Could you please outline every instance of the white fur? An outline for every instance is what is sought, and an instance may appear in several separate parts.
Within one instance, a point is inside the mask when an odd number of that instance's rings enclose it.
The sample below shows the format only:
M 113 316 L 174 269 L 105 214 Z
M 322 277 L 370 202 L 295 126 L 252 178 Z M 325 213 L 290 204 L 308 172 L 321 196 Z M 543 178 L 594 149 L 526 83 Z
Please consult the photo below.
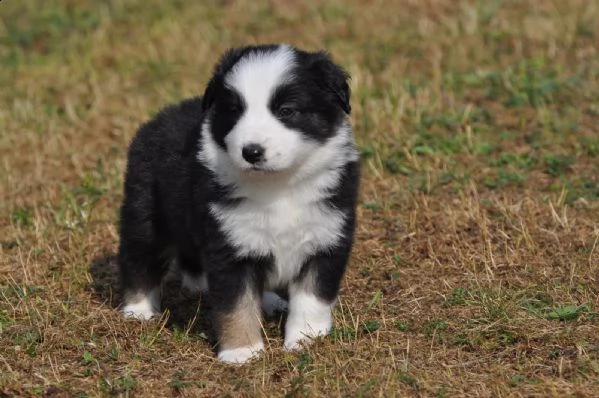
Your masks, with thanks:
M 293 52 L 283 45 L 275 53 L 260 53 L 241 60 L 225 79 L 226 83 L 242 95 L 247 108 L 235 126 L 225 137 L 226 150 L 217 144 L 212 137 L 210 121 L 205 119 L 201 133 L 201 148 L 197 158 L 212 171 L 219 183 L 233 188 L 232 196 L 245 199 L 235 206 L 210 203 L 210 211 L 218 220 L 221 228 L 235 248 L 237 256 L 274 256 L 274 266 L 267 279 L 265 288 L 272 289 L 286 286 L 296 278 L 308 257 L 319 251 L 333 249 L 342 236 L 345 214 L 329 205 L 324 201 L 338 185 L 345 165 L 358 159 L 349 123 L 341 125 L 335 135 L 323 143 L 316 142 L 300 132 L 288 128 L 278 121 L 268 108 L 270 98 L 276 87 L 293 77 L 289 72 L 294 63 Z M 298 349 L 304 341 L 328 333 L 332 324 L 331 305 L 302 290 L 290 291 L 289 315 L 286 327 L 285 348 Z M 260 144 L 266 148 L 265 161 L 259 165 L 267 171 L 256 171 L 242 158 L 242 147 L 248 144 Z M 271 292 L 263 296 L 263 309 L 267 312 L 288 303 Z M 244 359 L 243 348 L 240 353 L 226 354 Z
M 263 342 L 247 347 L 242 347 L 220 351 L 218 354 L 218 359 L 223 362 L 234 364 L 241 364 L 245 363 L 259 355 L 264 348 Z
M 197 276 L 193 276 L 186 272 L 182 271 L 182 286 L 186 289 L 193 293 L 204 293 L 208 292 L 208 283 L 207 278 L 205 273 L 201 273 L 201 274 Z
M 210 132 L 211 126 L 207 119 L 202 126 L 201 148 L 196 158 L 214 172 L 219 184 L 235 186 L 237 197 L 249 197 L 264 201 L 271 197 L 273 192 L 278 192 L 282 194 L 291 194 L 289 190 L 294 188 L 299 189 L 306 188 L 317 195 L 312 198 L 317 200 L 322 198 L 322 194 L 337 185 L 341 174 L 341 168 L 349 162 L 358 160 L 358 153 L 354 146 L 351 131 L 349 124 L 342 125 L 334 136 L 325 143 L 314 147 L 303 161 L 291 169 L 268 172 L 249 172 L 238 166 L 232 159 L 214 140 Z M 300 138 L 301 132 L 294 132 Z
M 202 126 L 201 139 L 201 150 L 198 154 L 198 159 L 215 173 L 220 184 L 236 186 L 241 197 L 271 196 L 272 190 L 286 190 L 299 181 L 314 178 L 321 174 L 317 181 L 312 180 L 307 183 L 318 183 L 311 191 L 319 192 L 336 186 L 340 173 L 338 169 L 347 163 L 358 159 L 358 154 L 354 146 L 349 123 L 344 123 L 336 134 L 324 144 L 308 139 L 301 132 L 288 128 L 275 117 L 269 108 L 269 101 L 276 88 L 295 77 L 290 73 L 295 63 L 293 50 L 289 46 L 283 45 L 273 52 L 257 53 L 248 55 L 237 63 L 225 78 L 225 83 L 235 89 L 243 98 L 247 108 L 232 130 L 225 137 L 226 151 L 215 142 L 211 134 L 210 119 L 206 118 Z M 252 170 L 253 166 L 242 158 L 242 147 L 248 144 L 260 144 L 266 149 L 264 162 L 259 165 L 266 171 Z
M 306 258 L 320 249 L 326 249 L 335 245 L 341 236 L 343 223 L 343 213 L 318 203 L 306 203 L 301 195 L 275 198 L 271 203 L 266 203 L 245 201 L 232 210 L 213 204 L 210 209 L 219 220 L 224 231 L 236 247 L 238 257 L 252 256 L 267 256 L 273 253 L 275 260 L 275 266 L 268 278 L 267 287 L 274 288 L 283 286 L 297 276 Z
M 280 297 L 279 295 L 273 292 L 269 291 L 264 291 L 262 298 L 262 309 L 267 316 L 273 316 L 277 312 L 283 312 L 288 310 L 288 302 Z
M 295 65 L 294 52 L 292 48 L 287 45 L 281 45 L 273 52 L 262 52 L 250 53 L 237 62 L 225 79 L 225 83 L 234 87 L 247 101 L 252 99 L 258 102 L 267 102 L 270 98 L 272 88 L 277 86 L 284 82 L 287 78 L 291 77 L 288 72 Z
M 331 313 L 332 305 L 322 301 L 312 294 L 301 291 L 290 290 L 289 315 L 286 323 L 285 332 L 284 348 L 288 350 L 300 349 L 303 343 L 310 343 L 313 338 L 326 335 L 330 330 L 332 326 L 332 317 Z
M 269 108 L 269 102 L 275 89 L 287 80 L 293 79 L 290 70 L 294 65 L 294 52 L 287 46 L 281 46 L 273 53 L 257 53 L 249 55 L 238 62 L 226 77 L 225 84 L 234 88 L 243 98 L 246 105 L 246 110 L 233 128 L 225 138 L 225 143 L 231 159 L 240 169 L 251 170 L 254 166 L 242 158 L 242 148 L 249 144 L 258 144 L 265 148 L 264 161 L 260 164 L 261 168 L 278 171 L 287 169 L 296 164 L 300 163 L 315 147 L 317 143 L 303 140 L 300 134 L 288 128 L 275 117 Z
M 202 151 L 197 156 L 214 171 L 221 184 L 234 184 L 235 190 L 234 195 L 247 199 L 234 208 L 214 204 L 210 206 L 211 211 L 220 222 L 224 232 L 236 247 L 238 256 L 257 255 L 275 255 L 275 270 L 269 277 L 267 287 L 274 288 L 285 285 L 297 275 L 306 258 L 319 250 L 325 250 L 335 246 L 342 235 L 345 214 L 321 202 L 338 183 L 341 176 L 342 168 L 346 163 L 357 159 L 357 152 L 353 146 L 349 127 L 345 126 L 325 144 L 318 146 L 300 166 L 284 175 L 272 173 L 262 176 L 248 176 L 232 163 L 229 156 L 213 141 L 209 131 L 209 125 L 204 126 Z
M 147 320 L 159 314 L 160 312 L 160 288 L 155 288 L 147 295 L 142 297 L 136 296 L 137 302 L 126 304 L 122 309 L 123 315 L 128 318 L 134 318 L 142 320 Z

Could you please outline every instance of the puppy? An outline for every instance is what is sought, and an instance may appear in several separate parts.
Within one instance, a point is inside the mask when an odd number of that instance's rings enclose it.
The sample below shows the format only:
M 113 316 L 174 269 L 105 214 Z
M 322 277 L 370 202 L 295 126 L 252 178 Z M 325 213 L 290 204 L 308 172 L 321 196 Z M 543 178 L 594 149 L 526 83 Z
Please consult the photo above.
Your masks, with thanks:
M 222 56 L 202 97 L 188 99 L 166 108 L 138 130 L 129 147 L 121 213 L 119 261 L 124 302 L 121 310 L 125 316 L 147 319 L 160 313 L 161 283 L 174 258 L 183 276 L 183 284 L 191 289 L 204 292 L 212 310 L 220 361 L 243 364 L 264 349 L 261 331 L 261 310 L 288 309 L 283 346 L 292 351 L 317 336 L 327 334 L 332 326 L 332 311 L 352 247 L 359 176 L 359 159 L 348 118 L 351 108 L 347 74 L 323 52 L 306 52 L 287 45 L 260 45 L 229 50 Z M 274 291 L 284 291 L 290 301 L 283 301 Z

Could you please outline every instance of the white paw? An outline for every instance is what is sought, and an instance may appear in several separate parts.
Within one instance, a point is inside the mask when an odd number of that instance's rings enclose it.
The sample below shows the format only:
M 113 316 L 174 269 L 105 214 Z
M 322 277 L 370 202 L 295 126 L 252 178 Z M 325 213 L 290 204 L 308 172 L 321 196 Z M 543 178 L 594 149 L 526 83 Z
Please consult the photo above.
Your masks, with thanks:
M 302 348 L 303 345 L 312 343 L 314 338 L 327 335 L 331 329 L 332 325 L 331 305 L 323 302 L 318 299 L 313 295 L 303 293 L 299 293 L 291 297 L 290 310 L 286 325 L 285 332 L 284 348 L 287 350 L 294 350 Z
M 133 304 L 131 305 L 127 305 L 122 309 L 122 313 L 124 317 L 129 318 L 133 318 L 141 320 L 148 320 L 158 315 L 160 313 L 153 309 L 143 305 L 137 304 Z
M 135 318 L 141 320 L 148 320 L 160 314 L 160 293 L 158 289 L 155 289 L 146 296 L 136 296 L 135 298 L 136 302 L 127 304 L 123 307 L 121 311 L 124 317 L 129 318 Z
M 297 350 L 303 348 L 303 346 L 311 344 L 315 338 L 327 335 L 331 329 L 332 325 L 331 321 L 319 323 L 315 322 L 296 325 L 287 325 L 284 343 L 284 348 L 287 350 Z
M 218 353 L 218 359 L 223 362 L 233 364 L 243 364 L 256 357 L 257 357 L 264 348 L 264 344 L 260 342 L 261 343 L 250 346 L 224 350 Z
M 287 301 L 283 299 L 277 294 L 273 292 L 269 291 L 265 291 L 262 296 L 262 309 L 267 316 L 273 316 L 277 312 L 284 312 L 288 310 L 289 305 Z
M 186 289 L 193 293 L 206 293 L 208 290 L 208 282 L 206 274 L 202 273 L 198 275 L 192 275 L 186 272 L 182 272 L 182 286 Z

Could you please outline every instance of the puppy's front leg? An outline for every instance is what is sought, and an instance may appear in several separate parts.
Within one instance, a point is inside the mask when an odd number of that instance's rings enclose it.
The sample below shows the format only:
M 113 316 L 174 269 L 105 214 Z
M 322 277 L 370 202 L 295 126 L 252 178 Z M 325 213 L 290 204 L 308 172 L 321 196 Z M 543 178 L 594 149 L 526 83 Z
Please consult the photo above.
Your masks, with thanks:
M 285 333 L 284 348 L 288 350 L 300 349 L 303 343 L 310 343 L 314 337 L 327 335 L 332 326 L 332 315 L 331 313 L 333 302 L 326 301 L 316 296 L 313 291 L 306 289 L 300 285 L 295 285 L 290 288 L 289 313 L 285 328 Z
M 209 276 L 209 295 L 213 308 L 215 327 L 218 338 L 218 359 L 224 362 L 242 364 L 257 356 L 264 348 L 261 330 L 261 292 L 252 282 L 250 278 L 239 280 L 237 284 L 230 280 L 225 282 L 222 277 L 213 277 Z
M 350 246 L 346 245 L 333 252 L 325 253 L 315 256 L 307 262 L 301 276 L 292 283 L 289 288 L 289 313 L 285 328 L 284 348 L 288 350 L 293 350 L 301 348 L 302 344 L 311 342 L 315 337 L 327 335 L 333 326 L 332 311 L 335 304 L 339 290 L 340 283 L 346 266 L 349 255 Z

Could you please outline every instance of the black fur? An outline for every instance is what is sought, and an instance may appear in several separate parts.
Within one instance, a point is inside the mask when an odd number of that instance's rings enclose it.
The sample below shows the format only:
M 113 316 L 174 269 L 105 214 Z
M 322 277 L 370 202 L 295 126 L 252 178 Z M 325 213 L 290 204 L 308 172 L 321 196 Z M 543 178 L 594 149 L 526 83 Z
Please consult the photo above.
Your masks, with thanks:
M 273 256 L 237 258 L 234 244 L 220 230 L 219 223 L 208 209 L 208 203 L 219 203 L 233 208 L 245 199 L 231 196 L 232 188 L 218 184 L 214 175 L 198 158 L 202 122 L 208 117 L 212 126 L 213 137 L 220 146 L 225 147 L 224 138 L 244 112 L 245 105 L 239 95 L 224 85 L 224 79 L 233 66 L 248 53 L 274 51 L 278 46 L 257 46 L 231 50 L 221 58 L 202 98 L 192 98 L 164 109 L 152 120 L 141 127 L 130 144 L 121 213 L 119 259 L 122 287 L 125 301 L 159 286 L 173 257 L 177 258 L 181 268 L 194 276 L 205 271 L 210 288 L 207 297 L 217 318 L 232 309 L 244 288 L 250 285 L 258 296 L 263 290 L 267 275 L 273 264 Z M 284 124 L 311 139 L 324 143 L 335 134 L 351 110 L 348 75 L 331 61 L 325 53 L 311 53 L 295 50 L 297 64 L 292 72 L 296 79 L 291 83 L 278 88 L 270 103 L 271 112 Z M 303 266 L 297 280 L 311 274 L 316 276 L 315 295 L 328 302 L 336 298 L 352 245 L 360 165 L 354 160 L 346 164 L 339 184 L 332 188 L 325 204 L 346 213 L 343 237 L 338 245 L 314 254 Z

